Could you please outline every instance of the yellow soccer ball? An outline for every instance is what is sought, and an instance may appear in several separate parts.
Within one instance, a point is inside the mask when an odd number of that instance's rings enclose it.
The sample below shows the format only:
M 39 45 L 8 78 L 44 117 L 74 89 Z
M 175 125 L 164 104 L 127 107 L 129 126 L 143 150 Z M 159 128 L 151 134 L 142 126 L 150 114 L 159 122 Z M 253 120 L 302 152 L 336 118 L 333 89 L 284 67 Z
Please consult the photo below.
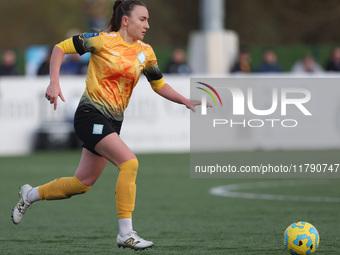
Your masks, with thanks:
M 318 232 L 316 228 L 311 224 L 307 222 L 301 221 L 292 224 L 285 230 L 284 235 L 284 245 L 288 252 L 293 255 L 307 255 L 312 254 L 318 249 L 319 245 L 320 237 Z

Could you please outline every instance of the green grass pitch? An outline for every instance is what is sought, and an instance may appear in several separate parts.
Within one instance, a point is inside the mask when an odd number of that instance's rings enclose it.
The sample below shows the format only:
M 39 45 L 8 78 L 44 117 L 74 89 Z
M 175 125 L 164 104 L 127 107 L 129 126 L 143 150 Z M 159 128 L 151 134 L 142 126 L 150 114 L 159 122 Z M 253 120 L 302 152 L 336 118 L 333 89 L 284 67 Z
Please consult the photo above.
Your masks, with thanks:
M 154 241 L 155 247 L 142 253 L 147 254 L 196 254 L 209 255 L 224 254 L 237 255 L 288 254 L 283 248 L 283 233 L 287 226 L 296 221 L 303 220 L 310 222 L 318 229 L 320 236 L 320 246 L 316 254 L 340 254 L 340 203 L 312 202 L 300 202 L 220 197 L 209 194 L 209 189 L 216 186 L 237 183 L 267 181 L 272 180 L 246 179 L 191 179 L 189 171 L 189 154 L 145 154 L 138 155 L 140 166 L 137 179 L 137 200 L 134 215 L 134 228 L 143 238 Z M 28 183 L 34 186 L 45 183 L 59 177 L 73 175 L 78 163 L 80 155 L 79 151 L 41 152 L 21 157 L 0 157 L 0 189 L 1 195 L 0 218 L 0 255 L 17 254 L 82 254 L 134 254 L 133 250 L 118 248 L 115 241 L 118 229 L 114 192 L 118 170 L 109 164 L 97 182 L 88 193 L 66 200 L 37 202 L 27 212 L 23 220 L 18 226 L 11 222 L 10 213 L 18 198 L 18 186 Z M 257 189 L 242 190 L 241 192 L 299 195 L 300 196 L 340 197 L 340 179 L 330 179 L 308 186 L 304 185 L 292 187 L 274 187 L 263 190 Z M 242 157 L 262 156 L 275 158 L 276 153 L 282 154 L 286 152 L 245 152 L 231 155 Z M 333 150 L 317 153 L 340 159 L 340 151 Z

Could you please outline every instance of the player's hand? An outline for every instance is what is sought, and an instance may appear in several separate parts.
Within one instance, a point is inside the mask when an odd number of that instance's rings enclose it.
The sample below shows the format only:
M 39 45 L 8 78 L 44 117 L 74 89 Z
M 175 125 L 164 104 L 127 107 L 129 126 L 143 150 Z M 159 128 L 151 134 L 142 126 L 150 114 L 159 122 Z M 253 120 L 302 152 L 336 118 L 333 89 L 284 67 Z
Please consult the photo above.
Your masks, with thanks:
M 54 110 L 58 109 L 57 108 L 57 101 L 59 96 L 64 103 L 65 101 L 65 100 L 62 93 L 59 83 L 57 83 L 51 82 L 47 88 L 46 91 L 45 95 L 46 99 L 51 103 L 49 104 L 54 104 Z
M 190 108 L 193 112 L 197 112 L 196 111 L 195 107 L 202 104 L 201 100 L 188 100 L 188 103 L 186 103 L 186 106 L 189 110 Z M 212 105 L 211 104 L 207 102 L 207 107 L 210 107 L 211 109 Z

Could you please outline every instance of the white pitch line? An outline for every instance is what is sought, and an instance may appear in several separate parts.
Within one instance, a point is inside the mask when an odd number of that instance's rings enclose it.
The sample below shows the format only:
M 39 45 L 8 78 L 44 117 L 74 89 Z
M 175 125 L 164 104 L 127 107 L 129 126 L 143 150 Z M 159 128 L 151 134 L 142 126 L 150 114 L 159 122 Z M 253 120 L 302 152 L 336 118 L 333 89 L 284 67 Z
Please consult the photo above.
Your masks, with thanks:
M 219 196 L 239 198 L 252 199 L 272 200 L 285 201 L 292 201 L 315 202 L 321 202 L 340 203 L 340 197 L 328 197 L 306 196 L 277 195 L 271 194 L 263 194 L 251 193 L 239 192 L 240 190 L 253 189 L 263 188 L 280 187 L 284 187 L 306 185 L 312 185 L 327 184 L 328 182 L 323 180 L 311 181 L 304 181 L 288 180 L 283 181 L 276 181 L 258 182 L 231 184 L 212 188 L 209 190 L 210 194 Z

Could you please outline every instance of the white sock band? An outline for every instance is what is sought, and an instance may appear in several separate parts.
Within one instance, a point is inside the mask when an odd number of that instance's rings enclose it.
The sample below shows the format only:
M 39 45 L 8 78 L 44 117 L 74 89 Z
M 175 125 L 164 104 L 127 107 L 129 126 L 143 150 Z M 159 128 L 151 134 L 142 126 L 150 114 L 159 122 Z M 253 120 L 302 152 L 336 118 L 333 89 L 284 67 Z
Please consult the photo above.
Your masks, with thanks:
M 39 195 L 38 188 L 39 187 L 35 187 L 28 193 L 28 197 L 29 201 L 33 202 L 31 203 L 41 200 Z
M 119 227 L 119 234 L 122 236 L 126 235 L 128 233 L 133 230 L 132 225 L 132 219 L 130 218 L 121 218 L 123 219 L 118 219 Z

